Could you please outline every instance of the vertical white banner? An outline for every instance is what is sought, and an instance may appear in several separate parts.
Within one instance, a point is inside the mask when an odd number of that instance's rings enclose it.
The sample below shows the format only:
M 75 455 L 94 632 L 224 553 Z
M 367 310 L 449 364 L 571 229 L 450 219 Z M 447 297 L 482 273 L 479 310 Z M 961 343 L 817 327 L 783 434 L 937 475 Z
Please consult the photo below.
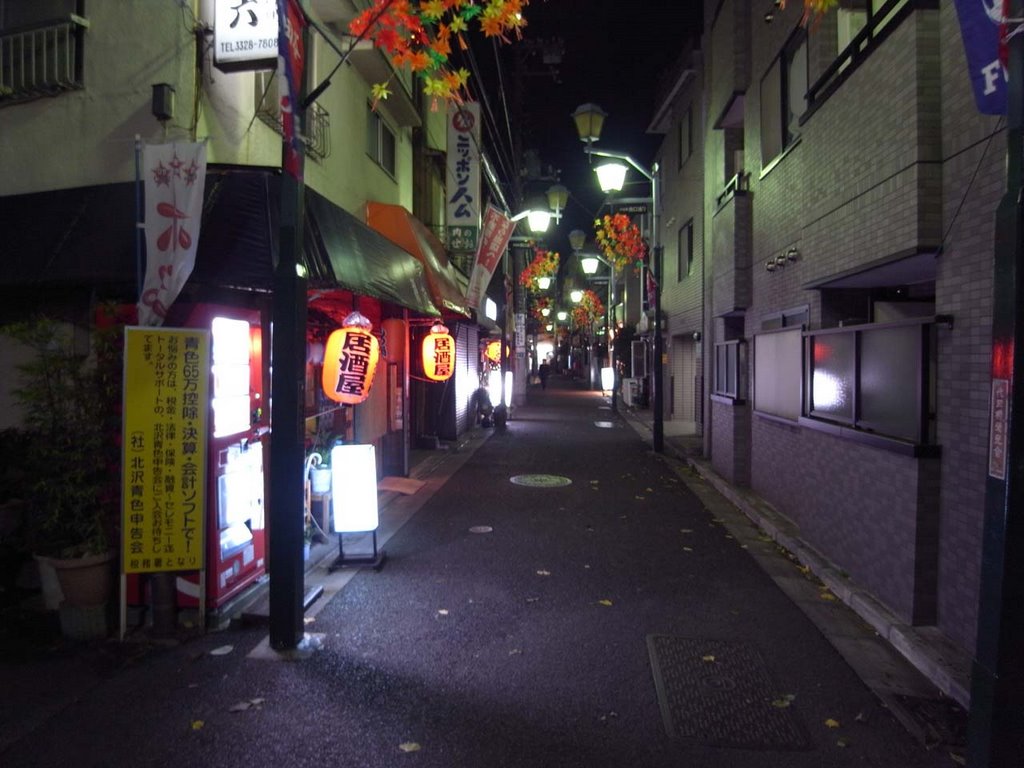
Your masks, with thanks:
M 199 238 L 206 167 L 206 143 L 173 143 L 160 145 L 147 145 L 144 150 L 143 166 L 145 197 L 146 273 L 138 306 L 139 326 L 158 326 L 162 324 L 168 310 L 193 270 Z
M 447 226 L 447 247 L 449 251 L 476 252 L 480 226 L 481 206 L 480 108 L 477 102 L 466 102 L 460 105 L 451 105 L 448 109 L 447 134 L 446 222 Z

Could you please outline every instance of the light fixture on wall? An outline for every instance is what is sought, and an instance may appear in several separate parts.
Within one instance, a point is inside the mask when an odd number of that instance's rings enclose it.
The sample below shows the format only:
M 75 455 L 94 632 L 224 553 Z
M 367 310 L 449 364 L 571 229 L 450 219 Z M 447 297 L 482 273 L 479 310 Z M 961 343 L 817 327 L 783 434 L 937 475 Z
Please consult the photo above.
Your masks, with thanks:
M 765 262 L 765 267 L 766 271 L 770 272 L 774 272 L 777 268 L 776 264 L 774 259 L 770 258 Z
M 785 254 L 779 253 L 775 258 L 775 263 L 777 267 L 782 267 L 786 266 L 787 262 L 787 258 Z
M 785 256 L 788 261 L 793 262 L 797 261 L 799 257 L 799 251 L 795 246 L 791 246 L 786 252 Z
M 156 119 L 163 122 L 173 119 L 174 113 L 174 104 L 175 90 L 173 86 L 167 83 L 158 83 L 152 85 L 151 112 Z

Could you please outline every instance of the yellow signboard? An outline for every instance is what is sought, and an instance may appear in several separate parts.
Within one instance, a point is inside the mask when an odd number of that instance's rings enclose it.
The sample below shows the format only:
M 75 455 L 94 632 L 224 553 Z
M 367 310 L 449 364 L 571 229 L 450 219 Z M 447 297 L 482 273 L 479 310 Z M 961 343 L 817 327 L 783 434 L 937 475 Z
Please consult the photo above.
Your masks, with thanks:
M 131 327 L 125 330 L 124 371 L 124 426 L 122 456 L 122 561 L 125 573 L 202 570 L 204 560 L 204 525 L 206 517 L 206 481 L 210 362 L 210 335 L 208 330 Z

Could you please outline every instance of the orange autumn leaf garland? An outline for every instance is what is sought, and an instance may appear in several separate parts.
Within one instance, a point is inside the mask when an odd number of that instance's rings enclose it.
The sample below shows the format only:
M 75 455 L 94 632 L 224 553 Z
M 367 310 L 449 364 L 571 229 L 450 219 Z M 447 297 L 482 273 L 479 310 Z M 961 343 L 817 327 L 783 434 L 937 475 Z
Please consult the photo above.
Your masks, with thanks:
M 800 22 L 802 26 L 806 26 L 809 22 L 813 21 L 817 22 L 823 15 L 834 7 L 838 6 L 839 0 L 803 0 L 803 14 Z M 779 0 L 778 5 L 779 9 L 785 9 L 787 0 Z
M 467 46 L 463 36 L 475 19 L 485 37 L 510 42 L 508 35 L 513 33 L 518 39 L 526 22 L 522 12 L 530 0 L 484 0 L 478 3 L 467 0 L 374 0 L 368 7 L 349 23 L 349 32 L 358 38 L 371 40 L 375 46 L 385 52 L 397 69 L 407 66 L 424 80 L 424 93 L 433 99 L 435 108 L 438 99 L 460 103 L 470 73 L 463 68 L 451 69 L 448 64 L 453 37 L 464 50 Z M 390 92 L 386 83 L 373 85 L 373 100 L 386 99 Z

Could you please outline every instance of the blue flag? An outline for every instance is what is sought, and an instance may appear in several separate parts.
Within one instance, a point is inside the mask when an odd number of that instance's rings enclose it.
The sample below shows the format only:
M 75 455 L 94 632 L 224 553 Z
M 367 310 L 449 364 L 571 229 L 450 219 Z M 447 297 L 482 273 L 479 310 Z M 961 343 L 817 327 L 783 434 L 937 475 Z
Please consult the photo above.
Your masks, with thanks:
M 1000 38 L 1002 31 L 1003 0 L 955 0 L 961 29 L 961 33 L 977 107 L 982 114 L 1003 115 L 1007 110 L 1007 73 L 1004 62 L 1000 60 Z

